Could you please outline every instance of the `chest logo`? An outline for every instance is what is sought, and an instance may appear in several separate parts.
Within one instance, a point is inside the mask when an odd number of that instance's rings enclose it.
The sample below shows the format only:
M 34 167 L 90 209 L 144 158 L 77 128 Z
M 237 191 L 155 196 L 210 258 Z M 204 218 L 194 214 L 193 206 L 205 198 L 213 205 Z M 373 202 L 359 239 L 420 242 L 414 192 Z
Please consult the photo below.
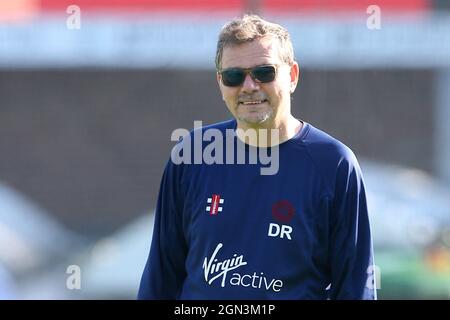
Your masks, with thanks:
M 291 220 L 295 214 L 295 209 L 291 203 L 286 200 L 280 200 L 273 205 L 272 210 L 272 216 L 279 222 L 282 224 L 274 223 L 269 223 L 268 237 L 274 237 L 285 238 L 292 241 L 292 236 L 293 228 L 289 225 L 287 225 Z
M 220 212 L 222 212 L 223 208 L 224 199 L 219 195 L 217 194 L 213 194 L 212 197 L 207 199 L 207 204 L 206 211 L 209 212 L 210 215 L 216 215 Z

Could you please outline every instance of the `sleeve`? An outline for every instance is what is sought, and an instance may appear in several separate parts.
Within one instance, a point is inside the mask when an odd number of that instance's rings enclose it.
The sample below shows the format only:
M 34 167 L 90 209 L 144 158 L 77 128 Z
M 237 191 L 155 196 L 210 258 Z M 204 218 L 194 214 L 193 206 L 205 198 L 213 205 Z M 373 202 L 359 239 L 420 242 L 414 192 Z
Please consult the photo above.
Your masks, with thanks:
M 375 284 L 373 249 L 366 197 L 365 188 L 360 167 L 353 153 L 349 151 L 346 156 L 341 159 L 338 166 L 333 199 L 331 203 L 330 245 L 329 243 L 331 278 L 331 286 L 328 299 L 377 300 Z
M 181 292 L 184 280 L 186 276 L 185 265 L 185 261 L 187 253 L 187 245 L 183 231 L 182 214 L 182 210 L 184 201 L 181 189 L 180 176 L 181 165 L 174 165 L 170 159 L 164 171 L 160 187 L 155 214 L 155 219 L 151 246 L 149 256 L 142 275 L 138 295 L 138 299 L 155 299 L 162 300 L 177 299 Z

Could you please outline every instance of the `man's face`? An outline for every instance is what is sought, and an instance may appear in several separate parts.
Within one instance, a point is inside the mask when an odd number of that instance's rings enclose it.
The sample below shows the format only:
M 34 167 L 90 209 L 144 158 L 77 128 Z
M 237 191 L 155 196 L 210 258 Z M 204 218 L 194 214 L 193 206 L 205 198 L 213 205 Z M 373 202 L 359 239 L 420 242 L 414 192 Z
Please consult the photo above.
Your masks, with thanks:
M 234 46 L 228 46 L 224 48 L 222 56 L 222 69 L 233 68 L 250 68 L 261 65 L 273 65 L 277 66 L 277 72 L 276 77 L 273 82 L 263 83 L 255 81 L 248 73 L 242 85 L 235 87 L 225 86 L 221 79 L 221 75 L 217 73 L 217 78 L 223 98 L 229 110 L 237 120 L 240 127 L 253 127 L 278 128 L 282 122 L 290 116 L 290 95 L 295 89 L 298 79 L 299 70 L 296 62 L 292 67 L 281 61 L 278 51 L 279 40 L 271 38 L 261 38 L 248 43 Z

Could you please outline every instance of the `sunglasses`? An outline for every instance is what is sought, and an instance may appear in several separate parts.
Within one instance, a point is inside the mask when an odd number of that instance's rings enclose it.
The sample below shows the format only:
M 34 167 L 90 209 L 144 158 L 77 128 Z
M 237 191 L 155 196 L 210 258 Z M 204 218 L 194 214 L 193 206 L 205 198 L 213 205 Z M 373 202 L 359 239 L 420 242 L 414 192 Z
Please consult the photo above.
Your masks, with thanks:
M 222 82 L 225 86 L 234 87 L 239 86 L 243 84 L 248 73 L 254 81 L 262 83 L 267 83 L 271 82 L 275 79 L 278 66 L 274 65 L 261 65 L 251 68 L 231 68 L 225 69 L 219 72 L 222 78 Z

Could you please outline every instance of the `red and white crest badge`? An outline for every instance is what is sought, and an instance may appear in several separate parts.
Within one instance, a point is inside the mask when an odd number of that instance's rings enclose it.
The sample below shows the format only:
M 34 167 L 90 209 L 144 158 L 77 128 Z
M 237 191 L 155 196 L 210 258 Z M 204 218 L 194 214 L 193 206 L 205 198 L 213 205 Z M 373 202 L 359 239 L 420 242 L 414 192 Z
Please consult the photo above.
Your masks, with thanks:
M 220 197 L 221 196 L 217 194 L 213 194 L 212 197 L 207 199 L 207 204 L 206 211 L 209 212 L 210 215 L 216 215 L 219 213 L 217 212 L 222 212 L 223 207 L 221 206 L 224 202 L 224 199 Z

